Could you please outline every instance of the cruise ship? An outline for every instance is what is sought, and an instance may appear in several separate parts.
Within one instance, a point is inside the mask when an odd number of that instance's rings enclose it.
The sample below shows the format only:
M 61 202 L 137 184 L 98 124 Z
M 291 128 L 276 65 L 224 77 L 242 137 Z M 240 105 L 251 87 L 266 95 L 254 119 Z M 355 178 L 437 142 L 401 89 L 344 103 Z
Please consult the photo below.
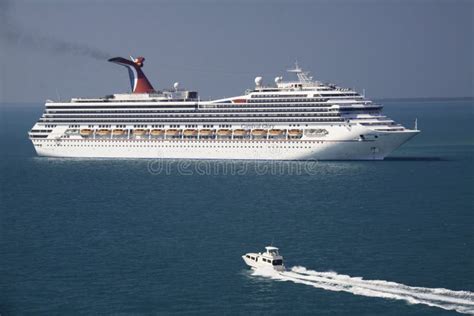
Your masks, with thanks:
M 73 98 L 66 102 L 47 100 L 43 115 L 28 133 L 38 156 L 58 157 L 127 158 L 208 159 L 295 160 L 381 160 L 420 132 L 415 125 L 414 129 L 406 128 L 382 114 L 382 105 L 373 102 L 353 90 L 315 80 L 297 64 L 287 72 L 296 77 L 291 81 L 284 81 L 281 76 L 274 78 L 274 84 L 265 85 L 261 76 L 255 78 L 255 86 L 239 96 L 210 100 L 201 100 L 196 91 L 182 90 L 177 82 L 171 89 L 155 90 L 142 69 L 145 58 L 141 57 L 128 59 L 117 57 L 108 60 L 127 68 L 132 92 L 115 94 L 97 98 Z

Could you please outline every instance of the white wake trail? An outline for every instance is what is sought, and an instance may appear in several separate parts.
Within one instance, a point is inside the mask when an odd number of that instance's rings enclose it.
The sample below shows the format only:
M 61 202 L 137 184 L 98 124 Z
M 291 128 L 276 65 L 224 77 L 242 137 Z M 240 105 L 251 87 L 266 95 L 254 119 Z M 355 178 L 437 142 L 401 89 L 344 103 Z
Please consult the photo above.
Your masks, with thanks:
M 296 283 L 309 285 L 314 287 L 332 291 L 342 291 L 363 296 L 402 300 L 412 304 L 423 304 L 448 310 L 452 310 L 462 313 L 474 315 L 474 293 L 467 291 L 457 291 L 441 288 L 435 288 L 415 287 L 388 281 L 380 280 L 365 280 L 360 277 L 352 277 L 348 275 L 339 274 L 335 272 L 320 272 L 306 269 L 306 268 L 297 266 L 288 271 L 282 272 L 278 272 L 271 269 L 259 269 L 254 271 L 254 275 L 262 276 L 282 281 L 290 281 Z

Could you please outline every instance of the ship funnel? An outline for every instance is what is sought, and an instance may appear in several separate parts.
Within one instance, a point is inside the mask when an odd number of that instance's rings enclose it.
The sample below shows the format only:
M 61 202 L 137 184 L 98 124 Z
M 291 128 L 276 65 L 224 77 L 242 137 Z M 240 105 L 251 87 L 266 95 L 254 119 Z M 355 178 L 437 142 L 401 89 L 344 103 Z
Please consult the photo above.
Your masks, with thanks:
M 131 60 L 126 59 L 121 57 L 117 57 L 109 59 L 108 61 L 124 66 L 128 69 L 131 88 L 133 93 L 150 93 L 155 91 L 151 84 L 141 69 L 143 67 L 143 63 L 145 59 L 144 57 L 140 57 L 134 58 L 130 56 Z

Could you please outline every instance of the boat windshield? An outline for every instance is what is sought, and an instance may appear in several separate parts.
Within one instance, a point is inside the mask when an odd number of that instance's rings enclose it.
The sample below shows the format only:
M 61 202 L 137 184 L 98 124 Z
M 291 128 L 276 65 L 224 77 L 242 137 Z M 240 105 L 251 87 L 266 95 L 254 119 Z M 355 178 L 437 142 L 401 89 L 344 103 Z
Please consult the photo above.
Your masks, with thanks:
M 272 265 L 277 266 L 277 265 L 281 265 L 283 264 L 283 260 L 281 259 L 277 259 L 272 261 Z
M 269 251 L 268 249 L 268 253 L 273 256 L 275 256 L 279 255 L 278 252 L 278 250 L 276 249 L 270 249 Z

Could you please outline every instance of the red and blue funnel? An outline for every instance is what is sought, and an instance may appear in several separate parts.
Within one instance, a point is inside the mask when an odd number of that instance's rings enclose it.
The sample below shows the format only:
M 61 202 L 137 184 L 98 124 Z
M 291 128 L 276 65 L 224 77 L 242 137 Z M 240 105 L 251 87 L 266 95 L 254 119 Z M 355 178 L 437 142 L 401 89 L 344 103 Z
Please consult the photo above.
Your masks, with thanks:
M 108 60 L 108 61 L 124 66 L 128 69 L 131 87 L 133 93 L 150 93 L 155 91 L 151 84 L 141 69 L 143 67 L 143 63 L 145 59 L 144 57 L 139 57 L 135 58 L 131 57 L 131 60 L 126 59 L 121 57 L 116 57 Z

